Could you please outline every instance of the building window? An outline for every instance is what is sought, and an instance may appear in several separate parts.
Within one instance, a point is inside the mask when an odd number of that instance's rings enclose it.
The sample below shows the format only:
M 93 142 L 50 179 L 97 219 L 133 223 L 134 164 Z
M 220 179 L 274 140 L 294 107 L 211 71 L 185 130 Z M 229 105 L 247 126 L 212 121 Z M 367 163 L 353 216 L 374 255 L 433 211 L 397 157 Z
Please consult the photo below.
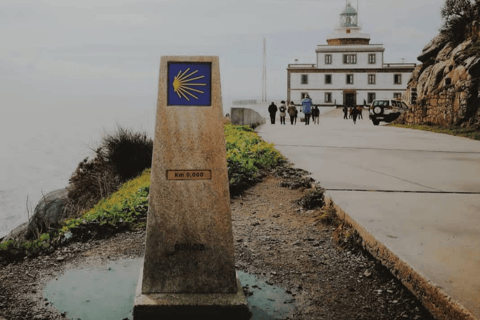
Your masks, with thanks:
M 376 54 L 369 54 L 368 56 L 368 60 L 369 64 L 375 64 L 376 62 Z
M 376 96 L 375 93 L 368 93 L 368 99 L 367 103 L 371 104 L 375 99 Z
M 376 82 L 376 75 L 374 74 L 369 74 L 368 77 L 368 84 L 375 84 Z
M 330 74 L 326 74 L 325 77 L 325 84 L 331 84 L 332 82 L 332 75 Z
M 331 103 L 332 101 L 332 93 L 330 92 L 326 92 L 325 95 L 325 103 Z
M 402 97 L 402 93 L 400 93 L 396 92 L 398 93 L 393 93 L 394 100 L 395 99 L 400 99 Z
M 325 64 L 331 64 L 332 62 L 332 55 L 330 54 L 325 54 Z
M 308 93 L 306 92 L 302 92 L 301 95 L 301 100 L 303 100 L 306 96 Z
M 347 74 L 346 77 L 346 84 L 353 84 L 354 82 L 354 75 L 352 74 Z
M 402 80 L 401 82 L 401 74 L 394 74 L 394 84 L 401 84 Z
M 343 63 L 346 64 L 356 64 L 356 54 L 344 54 L 343 57 Z
M 308 75 L 306 74 L 302 74 L 301 77 L 301 84 L 308 84 Z

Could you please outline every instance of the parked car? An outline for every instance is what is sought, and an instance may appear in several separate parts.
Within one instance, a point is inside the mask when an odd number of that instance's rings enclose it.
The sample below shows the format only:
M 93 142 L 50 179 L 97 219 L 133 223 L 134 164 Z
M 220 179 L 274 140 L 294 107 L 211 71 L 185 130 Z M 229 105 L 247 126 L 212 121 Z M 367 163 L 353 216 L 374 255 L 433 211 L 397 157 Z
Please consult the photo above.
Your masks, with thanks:
M 388 123 L 393 121 L 399 117 L 403 113 L 409 109 L 407 105 L 403 101 L 394 99 L 379 99 L 373 101 L 369 108 L 369 117 L 372 121 L 374 125 L 379 125 L 380 121 L 383 121 Z

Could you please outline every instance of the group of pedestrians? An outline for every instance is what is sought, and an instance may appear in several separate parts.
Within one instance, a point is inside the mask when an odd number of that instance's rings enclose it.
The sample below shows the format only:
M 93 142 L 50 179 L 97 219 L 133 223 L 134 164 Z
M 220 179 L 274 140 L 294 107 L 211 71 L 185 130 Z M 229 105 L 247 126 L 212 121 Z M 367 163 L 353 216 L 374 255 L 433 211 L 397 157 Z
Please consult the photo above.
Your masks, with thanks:
M 287 110 L 287 107 L 285 101 L 281 101 L 280 107 L 278 107 L 272 102 L 268 108 L 269 114 L 270 114 L 271 124 L 275 124 L 276 114 L 279 110 L 280 118 L 280 124 L 286 124 L 285 121 L 286 113 L 288 113 L 290 117 L 291 125 L 296 124 L 297 119 L 298 115 L 298 111 L 293 101 L 291 100 Z M 317 105 L 312 110 L 312 100 L 307 93 L 302 102 L 302 110 L 305 115 L 305 125 L 310 125 L 310 116 L 315 124 L 319 124 L 319 118 L 320 112 Z
M 275 124 L 276 115 L 277 111 L 279 111 L 280 119 L 280 124 L 286 124 L 285 121 L 286 114 L 288 113 L 290 117 L 291 124 L 296 124 L 297 114 L 298 116 L 298 111 L 295 106 L 292 100 L 290 103 L 287 110 L 287 107 L 285 103 L 285 101 L 281 101 L 280 107 L 277 108 L 277 107 L 274 102 L 271 103 L 268 109 L 270 115 L 271 123 L 271 124 Z
M 353 119 L 354 124 L 356 124 L 356 120 L 358 116 L 359 119 L 363 119 L 363 115 L 362 114 L 363 108 L 362 106 L 347 108 L 347 106 L 344 106 L 343 108 L 344 118 L 342 119 L 348 119 L 347 115 L 349 114 L 350 115 L 349 118 Z

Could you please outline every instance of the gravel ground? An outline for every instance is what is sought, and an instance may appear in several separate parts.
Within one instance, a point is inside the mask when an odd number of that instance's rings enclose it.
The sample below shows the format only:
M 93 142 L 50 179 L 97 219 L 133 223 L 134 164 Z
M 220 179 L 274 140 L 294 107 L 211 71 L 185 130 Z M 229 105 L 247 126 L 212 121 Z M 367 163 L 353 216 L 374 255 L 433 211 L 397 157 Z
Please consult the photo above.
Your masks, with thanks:
M 261 182 L 231 200 L 237 270 L 241 270 L 258 276 L 269 283 L 283 288 L 294 297 L 291 302 L 295 307 L 288 319 L 434 319 L 410 292 L 384 268 L 358 246 L 341 246 L 334 239 L 343 238 L 345 233 L 338 232 L 341 228 L 326 224 L 322 217 L 328 210 L 319 208 L 308 210 L 299 205 L 298 200 L 304 197 L 310 189 L 312 180 L 308 178 L 299 178 L 301 171 L 296 174 L 285 174 L 280 178 L 270 174 Z M 142 257 L 144 250 L 145 230 L 135 232 L 119 233 L 108 239 L 94 240 L 84 243 L 74 243 L 58 249 L 50 255 L 27 259 L 14 263 L 0 265 L 0 316 L 8 320 L 33 319 L 64 319 L 65 315 L 59 314 L 42 295 L 42 291 L 47 282 L 61 275 L 65 270 L 82 266 L 105 264 L 113 260 Z
M 410 292 L 380 264 L 358 246 L 340 247 L 334 239 L 338 238 L 340 229 L 322 222 L 321 216 L 326 213 L 325 209 L 306 210 L 295 203 L 309 191 L 300 189 L 292 190 L 278 186 L 288 184 L 277 178 L 269 177 L 263 182 L 248 190 L 243 197 L 236 198 L 232 205 L 232 214 L 234 221 L 237 269 L 260 276 L 270 284 L 282 287 L 295 297 L 295 309 L 289 319 L 434 319 Z

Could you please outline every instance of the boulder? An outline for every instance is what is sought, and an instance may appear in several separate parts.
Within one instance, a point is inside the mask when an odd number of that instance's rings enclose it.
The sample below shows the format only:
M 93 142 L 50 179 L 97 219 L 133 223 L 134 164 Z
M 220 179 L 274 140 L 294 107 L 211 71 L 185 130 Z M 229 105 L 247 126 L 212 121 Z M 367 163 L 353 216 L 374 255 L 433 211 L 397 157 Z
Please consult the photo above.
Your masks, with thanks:
M 22 242 L 26 240 L 27 239 L 28 227 L 28 222 L 25 222 L 14 229 L 5 237 L 1 240 L 3 241 L 14 240 L 18 242 Z
M 56 190 L 45 195 L 39 202 L 35 208 L 33 216 L 32 216 L 28 226 L 28 231 L 27 238 L 35 238 L 36 236 L 45 232 L 50 228 L 54 228 L 58 227 L 61 220 L 67 218 L 65 207 L 67 203 L 68 195 L 68 188 Z
M 422 53 L 416 58 L 423 63 L 427 62 L 431 59 L 435 60 L 435 59 L 437 55 L 444 47 L 447 43 L 448 42 L 443 35 L 440 34 L 435 37 L 423 48 Z

